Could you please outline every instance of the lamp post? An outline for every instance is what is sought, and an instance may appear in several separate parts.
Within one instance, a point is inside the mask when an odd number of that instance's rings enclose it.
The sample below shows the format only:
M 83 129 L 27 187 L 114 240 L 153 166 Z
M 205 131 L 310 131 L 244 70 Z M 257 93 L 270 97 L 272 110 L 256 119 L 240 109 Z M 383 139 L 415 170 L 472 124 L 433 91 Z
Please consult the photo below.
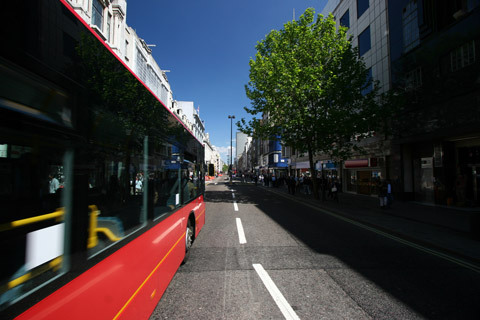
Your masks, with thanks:
M 231 121 L 231 137 L 230 160 L 230 184 L 232 184 L 232 177 L 233 165 L 232 150 L 233 146 L 232 145 L 232 123 L 234 118 L 235 120 L 235 116 L 233 115 L 229 115 L 228 117 Z

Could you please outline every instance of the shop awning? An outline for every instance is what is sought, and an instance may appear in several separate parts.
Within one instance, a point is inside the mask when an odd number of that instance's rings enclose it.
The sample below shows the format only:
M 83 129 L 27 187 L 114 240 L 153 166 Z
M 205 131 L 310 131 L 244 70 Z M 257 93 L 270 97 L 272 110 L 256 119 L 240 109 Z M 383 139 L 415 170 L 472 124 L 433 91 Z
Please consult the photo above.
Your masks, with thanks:
M 305 161 L 301 162 L 297 162 L 293 164 L 292 165 L 293 168 L 300 169 L 309 169 L 310 167 L 309 163 L 308 161 Z
M 347 160 L 344 162 L 345 166 L 345 168 L 353 168 L 368 167 L 368 163 L 369 165 L 368 159 L 358 159 L 354 160 Z

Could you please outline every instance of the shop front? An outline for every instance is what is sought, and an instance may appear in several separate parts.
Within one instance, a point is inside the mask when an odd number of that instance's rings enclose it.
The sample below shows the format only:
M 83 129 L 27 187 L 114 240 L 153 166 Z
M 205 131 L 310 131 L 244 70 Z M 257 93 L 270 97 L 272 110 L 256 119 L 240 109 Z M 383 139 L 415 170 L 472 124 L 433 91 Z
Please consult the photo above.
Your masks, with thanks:
M 344 185 L 346 186 L 345 191 L 365 195 L 374 195 L 378 194 L 377 188 L 380 180 L 386 178 L 385 159 L 383 158 L 367 158 L 363 159 L 346 160 L 343 164 L 344 176 Z
M 310 166 L 309 161 L 300 161 L 298 162 L 293 162 L 290 167 L 291 169 L 291 174 L 298 177 L 302 175 L 311 175 L 310 170 Z
M 271 153 L 273 154 L 269 154 L 268 161 L 268 174 L 276 177 L 276 179 L 284 178 L 287 174 L 288 170 L 288 159 L 281 157 L 281 153 Z
M 480 206 L 480 139 L 475 141 L 469 141 L 469 143 L 457 143 L 457 157 L 458 161 L 455 183 L 455 201 L 458 206 L 475 207 Z
M 409 199 L 422 202 L 443 205 L 450 205 L 462 207 L 475 207 L 480 206 L 480 138 L 474 137 L 460 137 L 450 137 L 443 141 L 427 142 L 408 145 L 403 145 L 403 169 L 404 191 L 410 191 L 413 196 Z
M 330 160 L 322 160 L 317 162 L 317 167 L 323 177 L 327 179 L 336 179 L 340 178 L 339 173 L 337 169 L 337 167 L 334 161 Z

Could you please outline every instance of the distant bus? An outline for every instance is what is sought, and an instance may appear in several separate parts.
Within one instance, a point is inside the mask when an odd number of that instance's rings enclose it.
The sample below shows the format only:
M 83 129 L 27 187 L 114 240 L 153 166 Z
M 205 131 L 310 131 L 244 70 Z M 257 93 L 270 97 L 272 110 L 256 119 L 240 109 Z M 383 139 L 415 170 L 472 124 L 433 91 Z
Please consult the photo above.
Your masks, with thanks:
M 205 222 L 203 146 L 141 81 L 126 67 L 93 30 L 86 26 L 63 0 L 20 1 L 5 2 L 1 9 L 0 89 L 0 319 L 143 319 L 149 317 L 190 248 Z

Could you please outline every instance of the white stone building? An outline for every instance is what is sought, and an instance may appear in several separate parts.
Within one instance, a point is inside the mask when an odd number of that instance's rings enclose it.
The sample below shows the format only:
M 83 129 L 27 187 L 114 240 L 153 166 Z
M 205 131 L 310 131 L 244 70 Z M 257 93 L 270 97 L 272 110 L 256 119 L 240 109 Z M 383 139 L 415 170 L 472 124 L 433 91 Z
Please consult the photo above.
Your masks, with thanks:
M 110 47 L 115 54 L 122 60 L 157 97 L 167 108 L 172 109 L 172 92 L 165 71 L 159 67 L 152 55 L 152 49 L 144 40 L 137 35 L 133 28 L 129 27 L 126 22 L 127 14 L 127 5 L 126 0 L 67 0 L 75 11 Z
M 198 140 L 203 142 L 205 139 L 205 126 L 199 115 L 199 108 L 195 109 L 193 101 L 175 101 L 177 108 L 177 114 L 181 115 L 181 119 L 193 134 Z
M 222 169 L 222 162 L 220 156 L 220 154 L 214 145 L 211 144 L 208 133 L 206 133 L 205 136 L 204 144 L 205 148 L 205 163 L 208 167 L 209 164 L 213 164 L 214 168 L 215 174 L 218 174 Z

